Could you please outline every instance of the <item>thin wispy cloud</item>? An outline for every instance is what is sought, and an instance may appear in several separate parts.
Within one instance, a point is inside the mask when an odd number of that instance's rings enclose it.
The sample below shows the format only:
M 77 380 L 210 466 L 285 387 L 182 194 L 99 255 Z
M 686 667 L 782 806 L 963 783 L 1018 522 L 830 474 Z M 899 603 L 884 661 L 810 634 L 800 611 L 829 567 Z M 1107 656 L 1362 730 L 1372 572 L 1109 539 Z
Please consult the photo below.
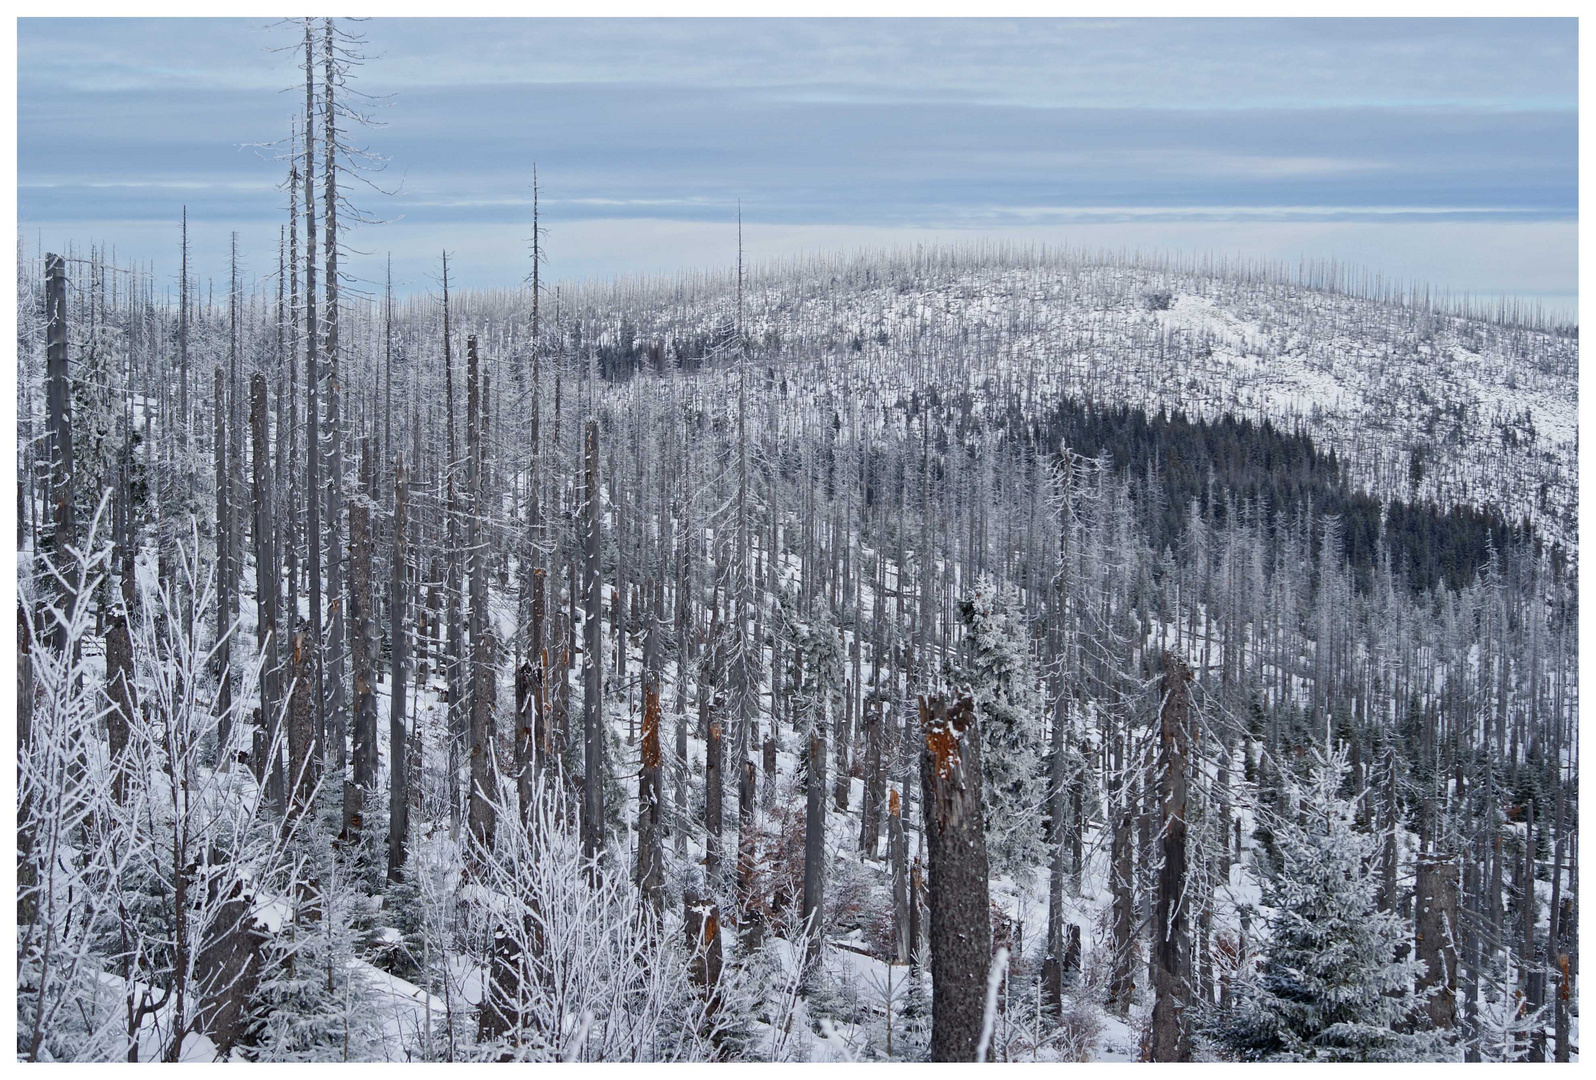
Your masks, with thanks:
M 385 225 L 352 238 L 355 248 L 381 253 L 412 248 L 410 233 L 500 227 L 502 245 L 479 244 L 481 265 L 459 271 L 486 281 L 521 272 L 536 162 L 549 226 L 618 219 L 683 222 L 720 243 L 740 201 L 748 234 L 764 229 L 921 230 L 1128 223 L 1577 223 L 1577 36 L 1570 20 L 438 20 L 376 20 L 359 24 L 372 59 L 354 75 L 358 87 L 389 102 L 365 141 L 390 158 L 395 198 L 367 197 Z M 247 249 L 272 249 L 284 214 L 283 166 L 258 145 L 284 140 L 301 107 L 293 26 L 253 20 L 22 20 L 19 25 L 19 218 L 24 232 L 85 239 L 89 221 L 173 223 L 186 202 L 197 242 L 228 221 Z M 628 273 L 624 252 L 607 264 L 552 244 L 550 273 Z M 1449 269 L 1457 288 L 1480 288 L 1490 268 L 1467 259 Z M 138 254 L 169 262 L 171 241 Z M 1554 292 L 1573 296 L 1572 276 Z

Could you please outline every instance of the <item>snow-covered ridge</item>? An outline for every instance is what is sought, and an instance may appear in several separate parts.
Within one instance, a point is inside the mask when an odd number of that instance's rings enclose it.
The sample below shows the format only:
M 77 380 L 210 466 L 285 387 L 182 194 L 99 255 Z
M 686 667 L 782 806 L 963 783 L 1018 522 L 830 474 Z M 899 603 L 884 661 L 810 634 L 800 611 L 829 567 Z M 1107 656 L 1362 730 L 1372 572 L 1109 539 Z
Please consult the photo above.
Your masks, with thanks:
M 1568 328 L 1539 328 L 1477 313 L 1447 312 L 1418 301 L 1366 298 L 1335 290 L 1197 268 L 1174 270 L 1131 261 L 1042 260 L 1026 265 L 996 257 L 848 264 L 799 263 L 751 276 L 742 301 L 743 322 L 762 363 L 773 363 L 801 389 L 894 399 L 916 388 L 972 391 L 978 409 L 1004 409 L 1011 394 L 1035 409 L 1062 395 L 1212 418 L 1228 413 L 1305 431 L 1322 451 L 1334 451 L 1352 485 L 1378 496 L 1493 507 L 1514 523 L 1528 518 L 1542 538 L 1577 553 L 1578 337 Z M 637 344 L 729 330 L 737 316 L 735 282 L 706 281 L 670 290 L 657 282 L 579 294 L 578 302 L 599 311 L 600 342 Z

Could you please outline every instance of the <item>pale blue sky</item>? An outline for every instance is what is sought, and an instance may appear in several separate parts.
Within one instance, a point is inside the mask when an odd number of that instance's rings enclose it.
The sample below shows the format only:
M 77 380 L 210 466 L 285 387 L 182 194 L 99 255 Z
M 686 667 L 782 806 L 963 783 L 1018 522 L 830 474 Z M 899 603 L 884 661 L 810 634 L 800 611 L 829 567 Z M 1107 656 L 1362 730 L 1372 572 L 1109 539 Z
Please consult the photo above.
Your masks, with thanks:
M 355 230 L 353 270 L 370 275 L 390 249 L 399 280 L 426 289 L 441 246 L 462 284 L 505 284 L 525 273 L 532 162 L 540 169 L 552 277 L 577 277 L 728 263 L 734 257 L 736 200 L 741 199 L 751 255 L 993 234 L 1118 247 L 1209 249 L 1286 258 L 1332 255 L 1459 291 L 1537 296 L 1572 312 L 1577 286 L 1577 34 L 1574 20 L 678 21 L 671 20 L 374 20 L 357 25 L 372 59 L 354 76 L 357 88 L 390 98 L 364 141 L 392 161 L 381 182 L 401 193 L 356 197 L 384 225 Z M 254 270 L 274 269 L 282 168 L 255 145 L 281 139 L 303 102 L 289 27 L 247 20 L 20 20 L 19 25 L 19 222 L 25 242 L 100 241 L 174 271 L 176 218 L 186 202 L 199 272 L 219 273 L 232 229 Z

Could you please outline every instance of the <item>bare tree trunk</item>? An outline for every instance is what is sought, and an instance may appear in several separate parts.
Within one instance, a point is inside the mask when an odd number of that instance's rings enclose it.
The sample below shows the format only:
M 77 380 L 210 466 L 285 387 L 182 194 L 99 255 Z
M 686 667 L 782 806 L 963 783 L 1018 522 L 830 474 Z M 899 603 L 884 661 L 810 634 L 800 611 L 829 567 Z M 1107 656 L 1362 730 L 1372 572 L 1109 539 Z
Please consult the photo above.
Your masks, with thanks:
M 1153 963 L 1155 1000 L 1149 1039 L 1149 1059 L 1153 1061 L 1189 1061 L 1192 1053 L 1189 1014 L 1191 1003 L 1190 943 L 1187 926 L 1186 877 L 1186 831 L 1189 686 L 1191 675 L 1185 664 L 1173 654 L 1165 651 L 1163 662 L 1159 776 L 1161 795 L 1162 858 L 1153 927 Z
M 892 961 L 898 964 L 910 962 L 911 930 L 908 855 L 901 815 L 901 805 L 897 789 L 892 787 L 889 791 L 889 809 L 887 833 L 893 902 L 895 955 Z
M 850 686 L 844 694 L 844 706 L 836 712 L 834 737 L 837 744 L 834 749 L 836 774 L 834 778 L 833 793 L 836 810 L 840 812 L 847 812 L 851 785 L 849 758 L 849 746 L 852 737 L 850 720 L 853 694 Z
M 218 767 L 224 767 L 231 735 L 232 698 L 233 688 L 231 664 L 234 605 L 232 600 L 235 579 L 231 557 L 232 520 L 227 455 L 227 405 L 224 369 L 219 364 L 215 369 L 213 446 L 215 463 L 216 511 L 215 553 L 218 584 L 217 597 L 217 639 L 218 687 L 215 709 L 218 718 L 217 739 Z
M 1543 975 L 1537 952 L 1535 933 L 1537 906 L 1535 896 L 1535 799 L 1526 799 L 1526 837 L 1523 876 L 1523 937 L 1520 962 L 1523 973 L 1524 1010 L 1526 1014 L 1533 1014 L 1542 1004 Z M 1527 1059 L 1532 1062 L 1545 1062 L 1545 1028 L 1543 1022 L 1537 1021 L 1529 1034 Z
M 1057 1015 L 1061 1011 L 1063 1000 L 1064 907 L 1065 875 L 1065 820 L 1068 797 L 1066 779 L 1066 717 L 1062 659 L 1058 657 L 1058 627 L 1056 613 L 1049 631 L 1050 648 L 1058 663 L 1059 673 L 1052 682 L 1054 701 L 1050 740 L 1047 837 L 1049 859 L 1048 898 L 1048 916 L 1042 979 L 1043 1003 Z
M 312 651 L 314 726 L 317 756 L 325 761 L 327 755 L 323 620 L 321 537 L 321 443 L 318 414 L 319 386 L 321 377 L 316 300 L 316 216 L 314 187 L 315 165 L 314 96 L 314 43 L 310 20 L 305 19 L 305 169 L 302 179 L 306 221 L 306 316 L 306 409 L 305 413 L 307 478 L 305 496 L 307 516 L 305 535 L 309 592 L 309 647 Z
M 274 749 L 278 710 L 280 667 L 277 658 L 281 650 L 278 604 L 278 565 L 276 557 L 276 523 L 269 454 L 266 377 L 257 371 L 251 378 L 250 424 L 252 437 L 253 527 L 256 564 L 257 638 L 259 652 L 265 658 L 261 679 L 261 737 L 263 756 L 254 762 L 258 782 L 262 783 L 272 806 L 282 813 L 284 795 L 279 762 Z
M 288 719 L 290 815 L 297 820 L 308 810 L 317 779 L 313 751 L 315 740 L 315 687 L 310 642 L 302 625 L 296 632 L 293 642 L 290 671 L 292 682 Z
M 446 641 L 445 665 L 448 708 L 448 765 L 451 830 L 457 832 L 461 807 L 459 787 L 459 753 L 465 734 L 464 642 L 461 619 L 462 583 L 458 458 L 452 367 L 452 346 L 446 252 L 442 261 L 445 410 L 446 436 L 445 488 L 446 546 L 445 585 L 443 597 Z
M 885 776 L 882 757 L 882 729 L 881 702 L 871 702 L 869 719 L 866 725 L 866 741 L 863 794 L 861 812 L 860 850 L 864 858 L 875 860 L 880 838 L 882 792 Z
M 1577 969 L 1577 930 L 1575 926 L 1575 899 L 1571 896 L 1562 899 L 1559 921 L 1559 939 L 1556 949 L 1557 955 L 1558 985 L 1555 1015 L 1555 1034 L 1554 1057 L 1557 1062 L 1565 1063 L 1571 1060 L 1571 1012 L 1574 1002 L 1574 988 Z
M 118 805 L 126 804 L 128 771 L 125 755 L 132 725 L 136 717 L 133 693 L 133 662 L 127 612 L 123 610 L 115 614 L 105 637 L 106 684 L 110 705 L 106 717 L 112 779 L 112 795 Z M 29 692 L 25 681 L 18 684 L 21 692 Z M 26 645 L 22 646 L 21 655 L 26 660 Z
M 806 968 L 818 963 L 823 939 L 824 903 L 825 807 L 825 731 L 822 717 L 810 729 L 803 763 L 807 800 L 805 826 L 802 913 L 804 921 L 804 960 Z
M 469 827 L 480 854 L 490 850 L 495 828 L 496 760 L 493 714 L 497 695 L 493 652 L 494 634 L 488 623 L 488 568 L 482 527 L 484 440 L 479 379 L 480 375 L 476 336 L 468 337 L 468 394 L 467 475 L 468 497 L 467 541 L 470 584 L 471 671 Z
M 1431 1027 L 1448 1030 L 1456 1025 L 1456 990 L 1457 952 L 1455 934 L 1460 925 L 1457 903 L 1458 867 L 1448 859 L 1420 858 L 1416 872 L 1416 915 L 1415 956 L 1425 964 L 1425 972 L 1416 980 L 1419 992 L 1431 987 L 1439 988 L 1426 1005 Z
M 719 1001 L 719 986 L 723 965 L 723 951 L 720 939 L 720 916 L 718 904 L 690 889 L 684 892 L 684 927 L 689 954 L 689 974 L 691 982 L 707 991 L 710 1014 L 717 1012 Z
M 364 828 L 363 815 L 368 798 L 375 793 L 377 782 L 377 707 L 374 687 L 376 666 L 372 578 L 372 535 L 369 504 L 362 498 L 355 498 L 349 506 L 350 562 L 349 589 L 349 618 L 353 636 L 352 663 L 354 717 L 352 754 L 353 776 L 344 789 L 344 829 L 347 841 L 354 842 Z
M 762 745 L 761 764 L 762 783 L 760 797 L 762 807 L 768 810 L 774 807 L 777 769 L 776 756 L 776 745 L 773 717 L 771 728 L 767 729 Z
M 327 369 L 326 432 L 329 473 L 327 487 L 327 590 L 330 620 L 326 653 L 329 737 L 332 744 L 334 766 L 341 771 L 346 763 L 346 743 L 349 719 L 344 697 L 344 660 L 347 647 L 343 581 L 346 550 L 343 540 L 343 450 L 341 410 L 342 391 L 339 349 L 339 306 L 337 157 L 333 26 L 330 17 L 323 20 L 324 34 L 324 210 L 326 227 L 324 240 L 325 350 Z
M 389 610 L 392 665 L 390 723 L 390 785 L 388 867 L 388 881 L 400 881 L 405 860 L 408 835 L 408 771 L 406 735 L 406 694 L 408 637 L 405 626 L 407 603 L 406 573 L 407 565 L 406 540 L 408 504 L 408 479 L 402 453 L 395 456 L 395 491 Z
M 1135 922 L 1132 824 L 1133 812 L 1129 791 L 1121 790 L 1111 811 L 1112 825 L 1110 861 L 1113 922 L 1113 961 L 1108 997 L 1109 1008 L 1123 1015 L 1129 1007 L 1134 987 L 1133 939 Z M 1116 739 L 1114 773 L 1124 777 L 1122 741 Z
M 645 675 L 641 732 L 641 759 L 639 776 L 637 882 L 643 897 L 658 914 L 663 908 L 663 864 L 661 814 L 662 805 L 660 775 L 661 753 L 659 733 L 661 713 L 658 671 L 648 670 Z
M 704 772 L 705 778 L 705 879 L 712 891 L 718 882 L 722 864 L 723 813 L 724 791 L 724 756 L 721 708 L 723 698 L 713 687 L 701 686 L 701 693 L 708 693 Z
M 983 1023 L 985 991 L 992 950 L 989 890 L 989 871 L 984 832 L 979 734 L 972 701 L 962 697 L 950 707 L 944 697 L 921 697 L 923 825 L 929 853 L 929 892 L 933 1021 L 929 1058 L 934 1061 L 974 1061 Z
M 740 940 L 745 952 L 758 947 L 763 938 L 763 918 L 755 894 L 756 853 L 754 828 L 757 776 L 755 764 L 745 755 L 742 760 L 738 791 L 739 799 L 739 823 L 737 869 L 737 890 L 739 901 L 739 918 Z
M 604 753 L 602 693 L 601 578 L 600 553 L 601 501 L 599 482 L 597 421 L 589 419 L 585 426 L 584 540 L 586 599 L 584 617 L 584 781 L 581 837 L 584 856 L 595 859 L 603 846 L 604 814 Z
M 548 653 L 545 638 L 546 596 L 546 570 L 542 566 L 532 569 L 531 630 L 529 653 L 532 667 L 530 692 L 532 700 L 533 752 L 536 757 L 536 767 L 541 772 L 549 772 L 553 750 L 553 744 L 547 712 L 548 678 Z
M 36 829 L 31 794 L 22 783 L 23 765 L 32 748 L 31 733 L 35 691 L 33 676 L 32 654 L 35 641 L 33 628 L 28 612 L 19 597 L 18 604 L 18 664 L 17 761 L 19 798 L 17 816 L 17 927 L 32 926 L 37 914 L 38 863 L 34 853 Z M 29 1056 L 36 1060 L 36 1051 Z

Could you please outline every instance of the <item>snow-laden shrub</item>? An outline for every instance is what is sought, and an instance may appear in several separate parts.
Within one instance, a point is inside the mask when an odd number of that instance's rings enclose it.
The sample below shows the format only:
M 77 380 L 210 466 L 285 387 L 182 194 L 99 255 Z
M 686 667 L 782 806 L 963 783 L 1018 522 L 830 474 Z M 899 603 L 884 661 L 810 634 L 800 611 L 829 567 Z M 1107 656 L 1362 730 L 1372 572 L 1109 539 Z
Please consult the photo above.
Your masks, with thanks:
M 481 1025 L 487 1036 L 476 1052 L 482 1057 L 517 1060 L 636 1061 L 700 1060 L 715 1057 L 737 1017 L 727 1006 L 736 972 L 727 964 L 720 986 L 693 985 L 681 916 L 671 909 L 658 916 L 642 899 L 622 859 L 589 861 L 559 805 L 563 793 L 540 787 L 531 823 L 520 828 L 514 792 L 499 801 L 499 823 L 491 851 L 469 853 L 460 888 L 465 940 L 483 981 L 492 988 L 485 1003 L 480 988 L 466 995 L 479 1010 L 494 1009 L 497 1023 Z

